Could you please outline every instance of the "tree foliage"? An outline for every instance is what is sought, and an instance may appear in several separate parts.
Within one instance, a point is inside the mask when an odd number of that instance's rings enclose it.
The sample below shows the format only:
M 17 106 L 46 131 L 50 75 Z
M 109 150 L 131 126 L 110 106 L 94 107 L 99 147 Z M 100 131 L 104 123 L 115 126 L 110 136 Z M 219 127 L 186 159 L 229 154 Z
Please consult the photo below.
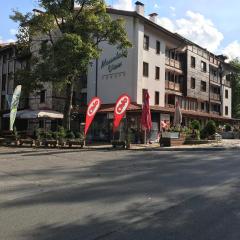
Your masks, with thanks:
M 39 0 L 39 6 L 41 10 L 25 14 L 15 11 L 11 17 L 14 21 L 19 22 L 19 27 L 17 37 L 18 54 L 22 56 L 30 56 L 28 65 L 31 67 L 19 72 L 17 76 L 18 81 L 30 91 L 40 88 L 43 82 L 48 81 L 55 83 L 62 87 L 66 92 L 66 97 L 64 113 L 65 119 L 65 127 L 69 129 L 73 90 L 81 75 L 85 73 L 92 60 L 98 58 L 102 51 L 100 42 L 107 42 L 112 45 L 116 45 L 118 49 L 125 57 L 127 54 L 127 49 L 132 46 L 127 37 L 124 26 L 124 21 L 121 19 L 112 19 L 106 11 L 106 6 L 104 0 Z
M 233 72 L 231 79 L 232 91 L 232 116 L 235 118 L 240 118 L 240 63 L 239 59 L 236 59 L 232 61 L 229 63 L 233 66 L 234 70 L 234 74 Z

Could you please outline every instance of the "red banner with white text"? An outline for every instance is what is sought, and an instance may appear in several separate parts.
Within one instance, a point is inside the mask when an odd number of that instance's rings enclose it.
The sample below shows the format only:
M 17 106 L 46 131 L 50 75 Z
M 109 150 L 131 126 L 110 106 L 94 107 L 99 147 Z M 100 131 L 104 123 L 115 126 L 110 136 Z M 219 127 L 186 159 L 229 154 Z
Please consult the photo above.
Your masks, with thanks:
M 131 101 L 130 97 L 126 94 L 122 94 L 118 99 L 115 106 L 114 113 L 113 131 L 114 132 L 115 132 L 119 125 L 127 110 L 129 106 Z
M 101 105 L 101 101 L 100 98 L 96 97 L 95 97 L 89 102 L 87 111 L 86 116 L 85 132 L 85 136 L 86 135 L 91 124 L 95 116 Z

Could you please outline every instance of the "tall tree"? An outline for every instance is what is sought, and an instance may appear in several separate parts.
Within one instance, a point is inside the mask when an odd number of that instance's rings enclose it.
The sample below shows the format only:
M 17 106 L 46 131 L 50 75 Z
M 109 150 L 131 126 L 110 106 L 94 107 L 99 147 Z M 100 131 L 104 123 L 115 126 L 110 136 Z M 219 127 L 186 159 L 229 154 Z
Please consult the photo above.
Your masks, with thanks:
M 105 41 L 112 45 L 116 45 L 119 50 L 126 56 L 127 50 L 131 45 L 127 37 L 124 26 L 124 22 L 121 18 L 113 20 L 107 12 L 104 0 L 39 0 L 39 6 L 41 11 L 37 10 L 33 13 L 22 14 L 16 10 L 10 18 L 19 23 L 19 30 L 17 36 L 17 43 L 20 55 L 25 54 L 31 54 L 30 67 L 19 73 L 17 79 L 31 91 L 40 87 L 42 82 L 49 81 L 66 90 L 66 98 L 64 110 L 64 126 L 70 130 L 70 122 L 73 90 L 80 76 L 84 74 L 92 60 L 98 58 L 102 51 L 100 43 Z
M 230 63 L 234 69 L 234 73 L 233 73 L 231 78 L 232 90 L 232 116 L 235 118 L 240 118 L 240 63 L 239 59 L 235 59 L 230 62 Z

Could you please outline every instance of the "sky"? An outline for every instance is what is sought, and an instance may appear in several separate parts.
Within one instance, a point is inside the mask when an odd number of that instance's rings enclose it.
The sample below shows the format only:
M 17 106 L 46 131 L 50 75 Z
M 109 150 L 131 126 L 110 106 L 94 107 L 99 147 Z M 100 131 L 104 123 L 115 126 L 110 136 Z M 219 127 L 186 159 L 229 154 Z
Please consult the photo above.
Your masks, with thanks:
M 145 12 L 146 18 L 149 14 L 154 12 L 158 14 L 157 23 L 173 32 L 176 32 L 216 54 L 225 54 L 231 59 L 236 57 L 240 57 L 240 13 L 239 15 L 240 4 L 240 0 L 175 0 L 139 0 L 145 4 Z M 17 9 L 24 13 L 38 7 L 37 0 L 0 0 L 0 42 L 9 42 L 14 41 L 18 25 L 8 18 L 13 9 Z M 125 10 L 134 10 L 134 1 L 130 0 L 107 0 L 107 4 L 110 5 L 114 8 Z

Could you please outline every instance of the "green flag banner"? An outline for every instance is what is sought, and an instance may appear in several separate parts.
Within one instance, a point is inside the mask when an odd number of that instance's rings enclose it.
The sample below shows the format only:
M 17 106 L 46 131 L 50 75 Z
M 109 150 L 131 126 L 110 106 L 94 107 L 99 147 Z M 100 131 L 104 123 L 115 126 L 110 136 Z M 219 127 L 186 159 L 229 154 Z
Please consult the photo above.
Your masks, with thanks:
M 21 91 L 22 86 L 20 85 L 18 85 L 15 89 L 13 94 L 11 103 L 10 120 L 10 131 L 13 131 L 13 126 L 16 118 L 17 110 L 19 102 Z

